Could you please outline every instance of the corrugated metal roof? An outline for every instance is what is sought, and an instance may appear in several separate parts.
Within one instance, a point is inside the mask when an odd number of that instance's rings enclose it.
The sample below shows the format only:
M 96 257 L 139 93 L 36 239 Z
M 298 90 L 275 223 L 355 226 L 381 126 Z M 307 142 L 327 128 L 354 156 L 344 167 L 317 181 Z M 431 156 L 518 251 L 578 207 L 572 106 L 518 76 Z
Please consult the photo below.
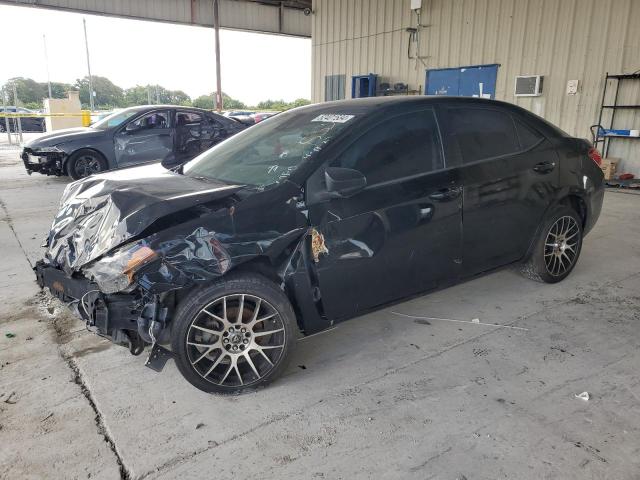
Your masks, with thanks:
M 0 0 L 1 4 L 17 5 L 60 10 L 82 13 L 114 16 L 145 20 L 153 20 L 173 23 L 197 25 L 209 27 L 213 27 L 213 0 L 207 0 L 54 0 Z M 221 28 L 304 37 L 311 37 L 311 17 L 303 9 L 311 7 L 311 0 L 290 0 L 281 2 L 269 0 L 219 0 L 219 15 Z

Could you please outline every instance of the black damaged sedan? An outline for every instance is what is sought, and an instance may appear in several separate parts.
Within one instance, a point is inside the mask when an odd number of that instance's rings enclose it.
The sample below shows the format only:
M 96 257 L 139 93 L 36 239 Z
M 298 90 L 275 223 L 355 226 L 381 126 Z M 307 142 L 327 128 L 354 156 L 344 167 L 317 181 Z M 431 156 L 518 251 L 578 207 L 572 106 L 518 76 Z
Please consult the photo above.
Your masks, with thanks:
M 168 358 L 174 358 L 185 379 L 207 392 L 233 393 L 253 389 L 272 381 L 284 370 L 299 331 L 306 336 L 372 309 L 514 263 L 531 279 L 552 283 L 563 280 L 577 264 L 583 239 L 597 221 L 603 200 L 603 176 L 598 165 L 601 157 L 583 140 L 572 138 L 530 112 L 506 103 L 472 98 L 419 97 L 411 98 L 378 98 L 333 102 L 299 108 L 264 121 L 205 152 L 179 169 L 168 170 L 157 164 L 91 176 L 68 186 L 48 237 L 46 257 L 35 266 L 39 284 L 73 307 L 95 332 L 139 354 L 148 345 L 153 345 L 147 364 L 158 371 Z

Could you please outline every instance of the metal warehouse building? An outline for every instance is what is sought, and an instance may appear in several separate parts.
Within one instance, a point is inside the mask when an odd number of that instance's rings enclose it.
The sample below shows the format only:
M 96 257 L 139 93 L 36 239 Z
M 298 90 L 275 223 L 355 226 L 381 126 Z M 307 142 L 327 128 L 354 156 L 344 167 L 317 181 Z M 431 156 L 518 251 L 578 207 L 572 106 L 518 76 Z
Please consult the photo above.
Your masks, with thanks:
M 640 0 L 314 0 L 312 20 L 313 76 L 312 97 L 315 102 L 359 96 L 391 94 L 435 94 L 484 96 L 518 104 L 547 119 L 572 135 L 591 139 L 590 126 L 599 123 L 606 129 L 640 130 L 640 109 L 629 108 L 640 105 L 640 75 L 605 80 L 607 75 L 640 73 Z M 621 137 L 607 136 L 608 156 L 621 158 L 620 169 L 640 175 L 640 138 L 628 137 L 625 131 Z M 605 108 L 599 121 L 605 83 L 607 83 L 606 106 L 618 105 L 624 108 Z M 600 142 L 600 151 L 607 147 Z

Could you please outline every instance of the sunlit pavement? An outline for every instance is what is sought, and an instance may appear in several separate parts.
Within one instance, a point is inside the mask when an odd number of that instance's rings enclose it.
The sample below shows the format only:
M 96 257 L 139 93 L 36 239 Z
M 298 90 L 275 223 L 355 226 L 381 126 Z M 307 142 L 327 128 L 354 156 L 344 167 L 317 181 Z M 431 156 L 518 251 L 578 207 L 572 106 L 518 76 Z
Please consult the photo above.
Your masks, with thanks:
M 608 191 L 602 216 L 594 231 L 586 238 L 579 264 L 569 278 L 557 286 L 535 283 L 508 269 L 346 322 L 326 333 L 301 340 L 286 375 L 266 389 L 236 398 L 205 395 L 184 381 L 171 361 L 160 375 L 144 367 L 144 360 L 91 334 L 57 302 L 39 294 L 30 267 L 42 255 L 41 244 L 68 179 L 26 174 L 16 151 L 5 148 L 0 134 L 0 237 L 2 257 L 0 276 L 0 478 L 21 478 L 296 478 L 537 479 L 636 478 L 640 467 L 640 327 L 640 195 Z M 402 317 L 394 313 L 516 326 L 521 329 Z M 586 390 L 589 401 L 574 397 Z

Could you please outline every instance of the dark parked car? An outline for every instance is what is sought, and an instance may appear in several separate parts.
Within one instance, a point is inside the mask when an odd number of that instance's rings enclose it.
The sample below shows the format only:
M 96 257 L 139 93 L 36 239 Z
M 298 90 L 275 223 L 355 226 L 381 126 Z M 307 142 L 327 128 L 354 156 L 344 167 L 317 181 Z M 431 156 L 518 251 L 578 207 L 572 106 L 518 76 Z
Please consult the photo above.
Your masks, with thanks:
M 20 117 L 20 126 L 23 132 L 45 132 L 45 121 L 44 117 L 39 117 L 37 112 L 25 108 L 12 106 L 0 107 L 0 113 L 5 113 L 14 114 L 16 113 L 30 115 Z M 18 117 L 9 119 L 9 126 L 12 133 L 18 133 Z M 6 132 L 7 128 L 7 119 L 3 117 L 0 117 L 0 133 Z
M 68 175 L 76 179 L 107 170 L 153 161 L 162 161 L 165 166 L 176 166 L 189 160 L 205 150 L 245 128 L 238 122 L 205 110 L 187 107 L 153 105 L 128 108 L 108 116 L 90 126 L 56 131 L 42 136 L 29 142 L 24 146 L 21 156 L 28 173 L 37 172 L 49 175 Z
M 35 266 L 39 284 L 75 307 L 96 332 L 140 354 L 146 344 L 153 344 L 148 365 L 157 369 L 172 356 L 186 379 L 198 388 L 210 392 L 238 392 L 268 383 L 283 371 L 299 330 L 307 336 L 363 312 L 519 261 L 526 276 L 552 284 L 565 278 L 576 265 L 583 239 L 598 219 L 603 199 L 603 179 L 597 152 L 584 140 L 572 138 L 540 118 L 514 105 L 482 99 L 434 97 L 395 98 L 387 97 L 324 103 L 288 111 L 242 132 L 172 172 L 157 164 L 96 175 L 68 186 L 48 237 L 46 257 Z
M 254 119 L 254 123 L 258 123 L 277 114 L 278 112 L 258 112 L 252 115 Z
M 257 112 L 246 114 L 239 112 L 231 112 L 233 113 L 227 116 L 247 126 L 251 126 L 273 116 L 279 112 Z

